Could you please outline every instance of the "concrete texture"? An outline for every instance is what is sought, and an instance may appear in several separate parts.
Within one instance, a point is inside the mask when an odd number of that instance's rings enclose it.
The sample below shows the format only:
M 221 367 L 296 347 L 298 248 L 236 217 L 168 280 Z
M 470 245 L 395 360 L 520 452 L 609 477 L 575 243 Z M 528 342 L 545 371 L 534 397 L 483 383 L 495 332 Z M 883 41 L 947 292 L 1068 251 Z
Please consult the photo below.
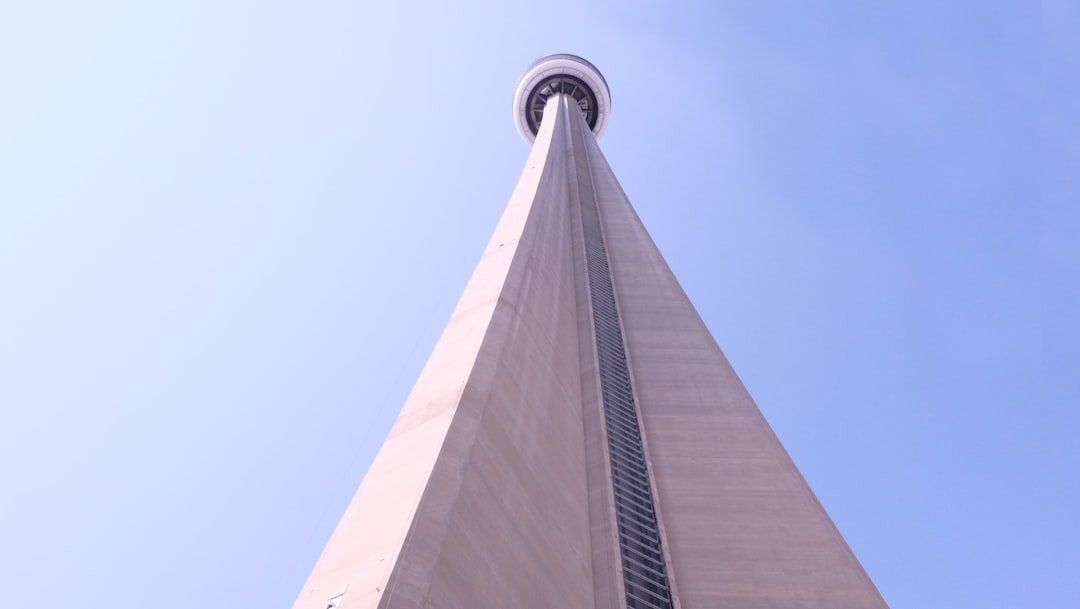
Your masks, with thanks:
M 716 608 L 869 609 L 886 605 L 783 449 L 691 305 L 628 202 L 575 105 L 558 95 L 551 100 L 519 184 L 458 306 L 390 434 L 296 602 L 293 609 L 324 609 L 339 594 L 341 609 L 468 608 L 619 608 L 625 606 L 582 242 L 581 205 L 598 206 L 625 337 L 676 603 L 682 609 Z
M 887 607 L 880 595 L 775 436 L 674 277 L 631 206 L 590 133 L 581 126 L 574 132 L 591 168 L 638 404 L 642 417 L 647 454 L 677 597 L 682 609 L 733 608 L 861 609 Z

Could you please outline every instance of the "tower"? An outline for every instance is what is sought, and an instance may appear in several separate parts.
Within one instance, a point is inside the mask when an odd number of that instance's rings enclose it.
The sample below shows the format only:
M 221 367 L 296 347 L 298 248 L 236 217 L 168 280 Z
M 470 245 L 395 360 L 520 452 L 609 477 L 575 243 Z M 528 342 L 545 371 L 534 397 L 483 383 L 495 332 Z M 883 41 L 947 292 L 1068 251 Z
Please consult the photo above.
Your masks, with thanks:
M 539 59 L 520 80 L 514 98 L 515 122 L 532 149 L 512 197 L 464 293 L 398 419 L 299 596 L 293 609 L 516 608 L 729 608 L 873 609 L 887 606 L 750 398 L 640 222 L 596 143 L 610 118 L 611 94 L 598 69 L 572 54 Z

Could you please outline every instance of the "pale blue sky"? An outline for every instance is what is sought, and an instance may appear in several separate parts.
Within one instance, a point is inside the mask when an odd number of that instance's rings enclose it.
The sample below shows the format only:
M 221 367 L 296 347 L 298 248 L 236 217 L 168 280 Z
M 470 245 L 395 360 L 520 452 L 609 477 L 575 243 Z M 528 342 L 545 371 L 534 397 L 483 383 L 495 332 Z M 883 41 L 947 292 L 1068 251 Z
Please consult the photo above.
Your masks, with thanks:
M 1073 2 L 973 2 L 431 3 L 170 1 L 69 3 L 7 0 L 0 16 L 0 605 L 103 608 L 289 607 L 390 426 L 476 263 L 528 155 L 509 114 L 515 80 L 536 57 L 560 51 L 583 55 L 603 72 L 613 92 L 613 115 L 601 146 L 663 253 L 764 413 L 892 608 L 1077 608 L 1080 403 L 1080 257 L 1077 177 L 1080 173 L 1080 10 Z

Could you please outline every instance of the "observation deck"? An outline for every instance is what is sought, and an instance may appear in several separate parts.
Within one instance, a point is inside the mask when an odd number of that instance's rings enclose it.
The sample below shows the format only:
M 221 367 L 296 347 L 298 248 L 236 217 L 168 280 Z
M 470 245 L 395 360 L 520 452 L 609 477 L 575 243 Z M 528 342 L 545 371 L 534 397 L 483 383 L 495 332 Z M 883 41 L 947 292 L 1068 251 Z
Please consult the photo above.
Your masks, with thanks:
M 569 95 L 576 101 L 584 114 L 586 123 L 595 136 L 599 137 L 605 129 L 610 115 L 611 97 L 607 83 L 598 69 L 585 59 L 571 54 L 555 54 L 541 58 L 530 66 L 519 80 L 513 101 L 515 122 L 520 135 L 530 144 L 535 140 L 548 98 L 558 93 Z

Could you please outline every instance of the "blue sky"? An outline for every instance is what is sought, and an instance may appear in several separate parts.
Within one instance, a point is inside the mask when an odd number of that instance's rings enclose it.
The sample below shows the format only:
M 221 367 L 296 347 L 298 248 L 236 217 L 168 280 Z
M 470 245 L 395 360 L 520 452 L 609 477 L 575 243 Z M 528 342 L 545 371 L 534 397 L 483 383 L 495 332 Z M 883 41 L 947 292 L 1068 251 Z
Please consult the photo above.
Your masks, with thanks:
M 0 484 L 0 589 L 11 608 L 59 602 L 92 608 L 289 607 L 407 395 L 496 223 L 528 154 L 509 113 L 515 80 L 536 57 L 560 51 L 581 54 L 602 70 L 613 92 L 612 120 L 600 145 L 668 261 L 764 413 L 890 605 L 901 608 L 1078 607 L 1080 400 L 1080 257 L 1077 177 L 1080 173 L 1080 8 L 1069 2 L 987 2 L 419 3 L 198 1 L 61 3 L 16 1 L 0 7 Z

